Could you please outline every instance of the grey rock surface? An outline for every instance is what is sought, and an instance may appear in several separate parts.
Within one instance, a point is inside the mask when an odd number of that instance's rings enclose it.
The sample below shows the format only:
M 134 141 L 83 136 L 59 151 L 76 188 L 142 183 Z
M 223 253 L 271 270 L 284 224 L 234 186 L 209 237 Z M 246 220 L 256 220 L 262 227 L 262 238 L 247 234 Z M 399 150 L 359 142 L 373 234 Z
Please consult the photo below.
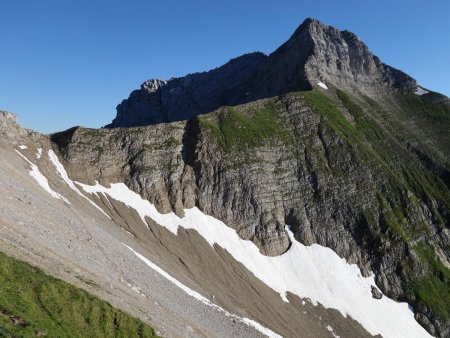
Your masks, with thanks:
M 373 286 L 371 286 L 372 297 L 376 299 L 381 299 L 383 295 L 382 294 L 379 290 L 379 289 Z
M 128 99 L 123 101 L 117 107 L 117 116 L 109 127 L 125 127 L 145 125 L 167 122 L 185 120 L 197 115 L 211 111 L 223 105 L 237 103 L 244 100 L 249 101 L 254 97 L 249 95 L 249 86 L 262 66 L 267 61 L 267 56 L 261 53 L 255 53 L 242 56 L 232 60 L 223 66 L 208 72 L 190 74 L 184 77 L 172 79 L 167 82 L 155 79 L 144 82 L 139 90 L 133 91 Z
M 4 139 L 5 141 L 14 142 L 18 143 L 20 136 L 24 136 L 26 134 L 25 130 L 20 127 L 17 123 L 17 116 L 14 114 L 6 111 L 0 110 L 0 134 Z
M 12 113 L 6 111 L 0 110 L 0 129 L 3 130 L 1 131 L 6 130 L 16 125 L 17 125 L 17 116 Z

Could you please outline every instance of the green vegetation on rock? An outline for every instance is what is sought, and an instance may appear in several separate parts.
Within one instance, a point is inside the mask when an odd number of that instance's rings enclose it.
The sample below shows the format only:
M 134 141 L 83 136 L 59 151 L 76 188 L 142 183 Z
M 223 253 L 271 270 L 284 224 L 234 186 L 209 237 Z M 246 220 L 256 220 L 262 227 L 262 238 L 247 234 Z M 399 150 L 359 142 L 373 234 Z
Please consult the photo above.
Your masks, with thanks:
M 231 107 L 227 108 L 225 112 L 220 113 L 215 122 L 209 117 L 199 117 L 199 121 L 202 127 L 210 131 L 217 139 L 220 145 L 225 151 L 229 151 L 233 149 L 240 151 L 244 151 L 251 148 L 264 145 L 268 141 L 275 139 L 285 142 L 289 142 L 289 136 L 279 119 L 274 102 L 268 102 L 264 108 L 256 110 L 251 114 L 247 115 Z
M 431 122 L 445 123 L 446 125 L 450 125 L 450 110 L 449 106 L 441 103 L 441 101 L 445 98 L 443 95 L 436 93 L 429 93 L 421 96 L 410 94 L 403 96 L 405 104 L 409 106 L 407 107 L 414 112 L 423 114 L 426 119 Z
M 351 143 L 359 142 L 358 137 L 358 132 L 355 126 L 350 123 L 348 119 L 341 113 L 334 102 L 329 98 L 325 95 L 318 91 L 314 90 L 313 91 L 301 92 L 301 95 L 305 100 L 308 106 L 312 108 L 323 116 L 324 116 L 330 126 L 334 130 L 342 137 L 347 141 Z
M 370 164 L 383 167 L 385 171 L 399 188 L 410 190 L 422 197 L 434 198 L 450 209 L 450 196 L 449 191 L 441 179 L 428 171 L 420 169 L 417 164 L 411 165 L 411 158 L 394 137 L 381 128 L 375 120 L 364 113 L 363 108 L 354 102 L 345 92 L 337 90 L 337 96 L 353 118 L 353 124 L 346 119 L 332 99 L 318 91 L 302 92 L 302 96 L 306 101 L 308 105 L 325 117 L 329 125 L 352 146 L 361 159 L 365 159 Z M 370 103 L 369 109 L 373 108 L 376 103 Z
M 56 337 L 157 337 L 153 329 L 147 325 L 125 313 L 114 308 L 108 303 L 97 298 L 61 280 L 56 279 L 45 274 L 40 270 L 30 265 L 0 253 L 0 337 L 37 337 L 41 336 Z
M 431 247 L 424 245 L 417 245 L 415 250 L 422 262 L 426 264 L 429 271 L 427 275 L 416 280 L 411 284 L 410 288 L 417 298 L 419 303 L 422 303 L 430 308 L 435 313 L 443 319 L 450 319 L 450 269 L 444 266 Z
M 408 240 L 408 236 L 404 229 L 405 227 L 406 218 L 404 214 L 404 210 L 401 206 L 397 206 L 392 208 L 388 205 L 386 200 L 381 193 L 377 193 L 377 198 L 382 210 L 381 216 L 379 221 L 383 232 L 387 232 L 390 238 L 396 240 L 400 239 L 406 242 Z
M 174 147 L 181 145 L 181 142 L 173 137 L 169 137 L 162 142 L 160 143 L 143 143 L 141 152 L 142 151 L 152 152 L 156 150 L 168 150 L 172 151 Z
M 154 149 L 159 150 L 169 149 L 177 146 L 181 145 L 181 142 L 173 137 L 168 137 L 163 143 L 154 146 Z

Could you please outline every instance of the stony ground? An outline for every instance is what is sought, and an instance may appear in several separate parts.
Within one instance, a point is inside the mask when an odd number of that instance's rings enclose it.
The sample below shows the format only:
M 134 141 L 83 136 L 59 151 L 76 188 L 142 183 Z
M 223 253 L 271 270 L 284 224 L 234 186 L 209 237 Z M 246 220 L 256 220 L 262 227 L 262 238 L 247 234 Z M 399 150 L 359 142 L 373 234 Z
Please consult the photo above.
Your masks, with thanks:
M 28 174 L 25 162 L 12 152 L 2 149 L 0 169 L 0 193 L 2 197 L 0 207 L 0 251 L 42 267 L 48 273 L 66 280 L 91 292 L 153 325 L 160 334 L 167 337 L 222 337 L 226 336 L 243 337 L 257 337 L 262 336 L 259 332 L 241 323 L 234 321 L 191 297 L 145 265 L 120 242 L 133 243 L 129 235 L 122 229 L 111 227 L 106 218 L 99 216 L 94 210 L 84 210 L 79 197 L 69 191 L 63 192 L 70 196 L 71 205 L 55 199 L 42 190 Z

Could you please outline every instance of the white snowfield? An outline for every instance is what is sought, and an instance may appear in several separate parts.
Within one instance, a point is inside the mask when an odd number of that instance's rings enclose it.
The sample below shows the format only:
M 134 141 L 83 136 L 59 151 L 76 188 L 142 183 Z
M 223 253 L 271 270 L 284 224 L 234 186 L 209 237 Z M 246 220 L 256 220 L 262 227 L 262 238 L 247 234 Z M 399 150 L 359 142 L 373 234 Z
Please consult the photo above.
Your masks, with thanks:
M 142 255 L 126 244 L 121 243 L 131 251 L 148 266 L 160 274 L 185 292 L 189 295 L 195 298 L 203 303 L 208 306 L 212 307 L 228 316 L 236 319 L 247 325 L 252 327 L 271 338 L 282 338 L 282 337 L 269 329 L 254 321 L 250 319 L 246 318 L 242 318 L 232 314 L 227 311 L 219 306 L 213 303 L 208 299 L 197 292 L 191 289 L 185 285 L 169 274 L 147 258 Z
M 319 81 L 317 84 L 322 88 L 324 89 L 328 89 L 328 88 L 324 83 Z
M 38 167 L 22 154 L 19 151 L 15 150 L 18 154 L 21 157 L 31 166 L 30 173 L 29 171 L 30 176 L 34 178 L 41 187 L 45 190 L 53 197 L 57 199 L 59 199 L 69 204 L 70 204 L 68 200 L 63 196 L 60 194 L 56 192 L 50 187 L 47 179 L 40 171 Z
M 421 96 L 426 94 L 429 93 L 429 92 L 424 89 L 420 87 L 417 87 L 415 93 L 417 95 Z
M 278 293 L 287 302 L 286 292 L 291 292 L 302 298 L 308 298 L 314 303 L 321 303 L 324 307 L 337 309 L 345 316 L 349 315 L 356 320 L 372 335 L 381 334 L 384 338 L 397 337 L 432 337 L 414 320 L 414 315 L 407 303 L 398 303 L 384 296 L 379 300 L 372 298 L 371 286 L 375 286 L 374 276 L 363 278 L 358 267 L 347 263 L 330 249 L 317 245 L 306 246 L 296 241 L 291 232 L 287 229 L 292 245 L 285 254 L 275 257 L 268 257 L 261 254 L 255 244 L 241 239 L 236 232 L 217 219 L 202 213 L 198 208 L 185 209 L 185 217 L 180 218 L 173 213 L 160 214 L 153 205 L 131 190 L 123 183 L 111 184 L 110 189 L 97 183 L 93 186 L 77 183 L 87 192 L 93 194 L 104 194 L 135 209 L 144 221 L 147 216 L 177 235 L 178 226 L 188 229 L 194 229 L 212 245 L 217 244 L 228 251 L 236 260 L 240 262 L 258 278 Z

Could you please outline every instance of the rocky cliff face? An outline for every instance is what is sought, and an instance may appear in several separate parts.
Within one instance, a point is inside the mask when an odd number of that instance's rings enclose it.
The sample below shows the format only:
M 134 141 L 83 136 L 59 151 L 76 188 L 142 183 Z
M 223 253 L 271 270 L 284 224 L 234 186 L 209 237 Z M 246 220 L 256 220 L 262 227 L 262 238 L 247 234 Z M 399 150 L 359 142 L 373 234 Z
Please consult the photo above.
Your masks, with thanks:
M 448 270 L 450 251 L 450 192 L 445 178 L 449 171 L 448 163 L 431 150 L 440 148 L 436 141 L 421 138 L 436 131 L 422 124 L 405 129 L 400 112 L 414 119 L 430 109 L 425 98 L 419 98 L 414 112 L 410 111 L 403 100 L 415 101 L 416 97 L 397 94 L 389 110 L 369 98 L 361 99 L 339 90 L 332 94 L 315 90 L 254 102 L 232 108 L 222 108 L 209 114 L 186 121 L 135 128 L 102 129 L 98 130 L 77 128 L 51 136 L 57 146 L 73 179 L 88 183 L 98 180 L 105 183 L 122 181 L 151 202 L 162 212 L 174 211 L 180 214 L 183 209 L 195 206 L 234 227 L 242 238 L 251 239 L 265 255 L 280 255 L 290 246 L 284 230 L 285 223 L 291 225 L 297 238 L 305 244 L 318 243 L 331 248 L 341 256 L 359 265 L 365 274 L 375 271 L 378 286 L 386 294 L 397 299 L 406 299 L 415 306 L 418 320 L 433 334 L 445 338 L 449 331 L 448 300 L 438 296 L 448 291 Z M 409 145 L 414 143 L 421 153 L 429 154 L 430 167 Z M 448 126 L 448 116 L 439 120 Z M 436 293 L 425 291 L 433 285 Z M 439 166 L 440 171 L 433 170 L 433 166 Z
M 366 45 L 353 33 L 336 29 L 313 19 L 307 19 L 295 32 L 289 40 L 269 56 L 259 53 L 248 54 L 232 60 L 221 67 L 207 72 L 191 74 L 184 77 L 172 79 L 168 81 L 156 80 L 149 80 L 143 83 L 140 89 L 132 92 L 129 98 L 117 106 L 117 116 L 108 127 L 129 127 L 184 120 L 209 112 L 225 105 L 236 105 L 299 90 L 307 90 L 317 86 L 319 81 L 333 86 L 370 95 L 380 95 L 400 90 L 413 91 L 416 87 L 415 80 L 402 72 L 384 64 L 370 52 Z

